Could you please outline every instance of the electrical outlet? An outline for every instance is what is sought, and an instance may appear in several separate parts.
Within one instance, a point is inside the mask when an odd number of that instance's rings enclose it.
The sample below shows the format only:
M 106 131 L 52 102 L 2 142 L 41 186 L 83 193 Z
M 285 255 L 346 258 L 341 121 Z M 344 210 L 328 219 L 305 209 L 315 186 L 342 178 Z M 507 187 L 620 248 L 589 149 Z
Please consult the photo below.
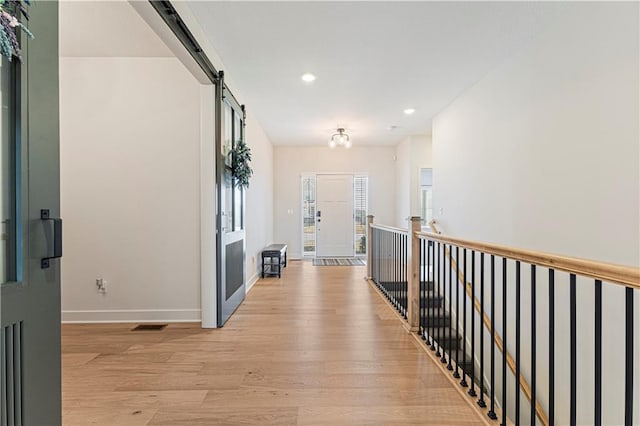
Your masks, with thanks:
M 96 279 L 96 284 L 98 292 L 103 293 L 103 294 L 107 293 L 107 281 L 101 278 L 97 278 L 99 279 Z

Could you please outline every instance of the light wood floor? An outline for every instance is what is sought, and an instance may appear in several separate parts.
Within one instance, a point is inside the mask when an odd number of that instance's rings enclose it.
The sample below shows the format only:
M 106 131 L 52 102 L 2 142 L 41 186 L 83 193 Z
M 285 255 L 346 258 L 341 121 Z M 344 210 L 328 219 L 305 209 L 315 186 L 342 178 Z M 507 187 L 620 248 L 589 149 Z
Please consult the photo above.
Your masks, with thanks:
M 131 332 L 132 324 L 63 325 L 63 424 L 68 425 L 245 425 L 432 424 L 469 425 L 483 423 L 434 363 L 403 328 L 393 312 L 364 280 L 365 267 L 314 267 L 308 262 L 293 261 L 285 270 L 282 278 L 261 279 L 223 329 L 201 330 L 198 324 L 171 324 L 163 331 Z

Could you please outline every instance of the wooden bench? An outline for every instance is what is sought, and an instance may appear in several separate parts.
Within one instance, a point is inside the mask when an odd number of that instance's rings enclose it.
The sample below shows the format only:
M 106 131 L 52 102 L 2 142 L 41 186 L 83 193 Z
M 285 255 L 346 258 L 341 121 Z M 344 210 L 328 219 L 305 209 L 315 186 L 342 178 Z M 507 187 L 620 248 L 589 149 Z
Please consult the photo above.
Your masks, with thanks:
M 267 275 L 277 275 L 280 279 L 282 268 L 287 266 L 287 244 L 272 244 L 262 250 L 262 279 Z

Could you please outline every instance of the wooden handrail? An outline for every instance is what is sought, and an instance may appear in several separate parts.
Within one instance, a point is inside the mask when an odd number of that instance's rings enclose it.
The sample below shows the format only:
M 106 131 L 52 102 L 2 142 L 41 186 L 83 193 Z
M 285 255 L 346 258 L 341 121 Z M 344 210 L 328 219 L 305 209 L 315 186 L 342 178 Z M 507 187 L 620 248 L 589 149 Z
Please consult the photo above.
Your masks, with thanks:
M 464 283 L 466 293 L 473 301 L 476 312 L 481 315 L 484 324 L 487 330 L 491 330 L 491 323 L 490 319 L 486 313 L 481 311 L 481 304 L 473 293 L 473 289 L 470 282 L 465 282 L 464 275 L 460 270 L 456 262 L 451 255 L 449 250 L 445 248 L 445 254 L 451 261 L 452 267 L 457 271 L 458 281 Z M 529 403 L 532 398 L 531 386 L 521 372 L 519 384 Z M 546 426 L 549 424 L 548 417 L 542 406 L 538 400 L 536 400 L 536 414 L 542 425 Z M 507 350 L 506 354 L 507 364 L 514 375 L 516 370 L 515 361 L 511 355 Z M 505 350 L 501 337 L 495 333 L 494 339 L 496 346 L 501 353 Z M 440 236 L 441 232 L 437 229 L 435 219 L 430 222 L 431 229 Z
M 460 247 L 496 255 L 548 267 L 631 287 L 640 288 L 640 268 L 636 268 L 613 264 L 532 251 L 491 244 L 484 243 L 443 236 L 436 226 L 436 221 L 432 220 L 429 224 L 434 233 L 416 232 L 417 237 L 426 237 L 436 241 L 452 243 Z M 473 293 L 471 283 L 465 282 L 463 274 L 447 248 L 444 253 L 452 260 L 452 268 L 456 269 L 459 282 L 463 282 L 468 296 L 473 299 L 473 303 L 476 311 L 481 314 L 486 328 L 490 329 L 490 319 L 487 314 L 481 311 L 480 303 Z M 548 425 L 548 418 L 540 403 L 536 400 L 536 415 L 544 426 Z M 528 400 L 531 401 L 531 387 L 521 373 L 520 378 L 521 387 Z M 507 350 L 506 354 L 507 363 L 512 373 L 515 374 L 515 362 Z M 504 349 L 501 337 L 495 334 L 495 345 L 501 353 Z M 584 265 L 589 266 L 585 271 Z
M 476 311 L 483 316 L 483 322 L 488 332 L 491 328 L 491 321 L 487 314 L 481 311 L 481 307 L 480 303 L 473 293 L 471 283 L 467 282 L 465 284 L 465 289 L 468 296 L 473 299 L 473 303 Z M 543 426 L 547 426 L 549 424 L 548 417 L 543 408 L 538 400 L 536 400 L 536 415 L 542 424 Z M 531 388 L 528 382 L 522 373 L 520 375 L 520 386 L 528 401 L 532 401 Z M 445 248 L 445 254 L 451 261 L 452 268 L 457 271 L 458 279 L 459 282 L 465 282 L 463 273 L 459 269 L 456 261 L 451 255 L 449 250 Z M 515 361 L 508 351 L 506 352 L 507 364 L 513 375 L 515 375 L 516 368 Z M 496 346 L 500 352 L 504 352 L 504 346 L 501 338 L 496 332 L 494 339 Z
M 399 228 L 385 225 L 373 224 L 372 222 L 371 226 L 372 228 L 397 233 L 408 235 L 408 231 L 407 229 Z
M 633 288 L 640 289 L 640 268 L 590 260 L 542 252 L 510 247 L 491 243 L 487 243 L 446 236 L 440 234 L 428 232 L 416 232 L 417 236 L 440 242 L 452 244 L 461 248 L 465 248 L 519 261 L 567 272 Z

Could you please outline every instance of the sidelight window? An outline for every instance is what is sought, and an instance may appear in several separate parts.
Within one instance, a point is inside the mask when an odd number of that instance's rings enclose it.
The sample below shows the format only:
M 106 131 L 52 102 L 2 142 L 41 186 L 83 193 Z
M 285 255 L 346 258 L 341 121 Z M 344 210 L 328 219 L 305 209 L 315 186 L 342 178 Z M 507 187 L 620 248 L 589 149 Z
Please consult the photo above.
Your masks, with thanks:
M 368 176 L 360 175 L 356 175 L 354 178 L 354 223 L 355 251 L 356 255 L 366 255 L 367 218 L 368 202 Z
M 20 153 L 18 134 L 17 104 L 18 88 L 17 72 L 19 65 L 14 62 L 9 62 L 3 55 L 0 66 L 0 97 L 2 108 L 0 115 L 0 134 L 1 138 L 0 159 L 0 177 L 2 187 L 0 201 L 1 228 L 0 233 L 0 284 L 19 280 L 19 247 L 20 219 L 17 187 L 19 170 L 17 166 Z

